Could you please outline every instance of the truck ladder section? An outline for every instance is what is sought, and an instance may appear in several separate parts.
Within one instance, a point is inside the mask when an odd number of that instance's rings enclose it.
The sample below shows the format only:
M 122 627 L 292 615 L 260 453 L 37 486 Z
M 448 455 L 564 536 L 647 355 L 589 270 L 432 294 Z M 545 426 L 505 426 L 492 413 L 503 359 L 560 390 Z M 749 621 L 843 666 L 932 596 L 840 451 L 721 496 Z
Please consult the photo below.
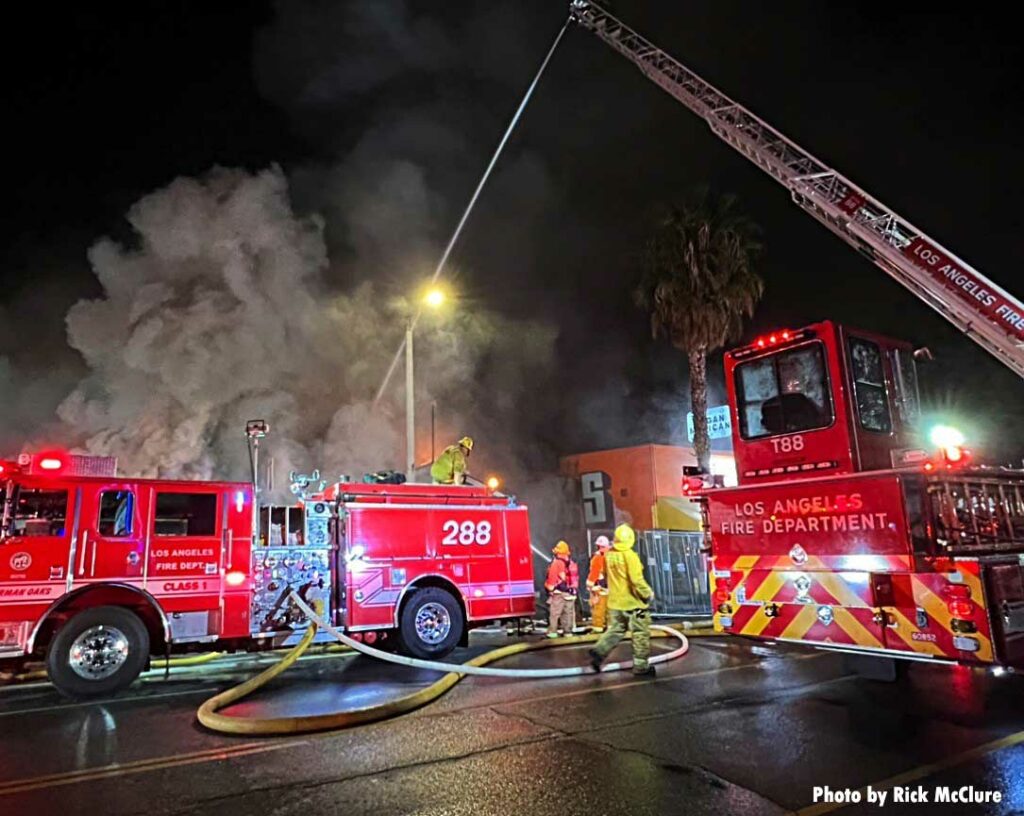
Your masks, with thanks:
M 796 203 L 921 299 L 1019 375 L 1024 376 L 1024 304 L 835 171 L 817 159 L 590 0 L 570 1 L 570 17 L 634 63 L 646 76 L 707 122 L 713 132 L 785 186 Z
M 975 473 L 947 474 L 929 480 L 927 487 L 937 542 L 951 552 L 998 552 L 1024 549 L 1024 475 L 1018 471 L 1011 476 L 981 475 Z

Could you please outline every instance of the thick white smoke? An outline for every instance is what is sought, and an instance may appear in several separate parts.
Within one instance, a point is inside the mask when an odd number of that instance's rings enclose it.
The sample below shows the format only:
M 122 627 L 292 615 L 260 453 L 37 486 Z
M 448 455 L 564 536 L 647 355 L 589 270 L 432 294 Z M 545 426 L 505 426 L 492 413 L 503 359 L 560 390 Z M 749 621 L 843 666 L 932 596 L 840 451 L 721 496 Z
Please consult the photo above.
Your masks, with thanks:
M 105 238 L 94 245 L 89 257 L 104 297 L 75 304 L 67 318 L 69 343 L 81 353 L 90 371 L 58 409 L 61 420 L 88 452 L 117 456 L 124 473 L 152 476 L 246 478 L 245 419 L 266 418 L 273 429 L 263 448 L 274 461 L 275 487 L 285 488 L 288 470 L 320 468 L 326 478 L 402 465 L 405 440 L 401 375 L 378 410 L 370 401 L 404 328 L 408 308 L 402 301 L 385 299 L 371 282 L 343 292 L 331 284 L 320 218 L 296 216 L 290 205 L 287 179 L 277 167 L 256 174 L 217 168 L 201 179 L 180 179 L 136 202 L 127 215 L 135 237 L 130 247 Z M 421 462 L 429 458 L 429 404 L 437 402 L 441 447 L 455 434 L 472 433 L 481 437 L 480 454 L 472 464 L 497 469 L 511 482 L 523 482 L 536 448 L 518 441 L 525 407 L 538 416 L 550 396 L 534 390 L 549 376 L 555 331 L 537 324 L 508 321 L 475 308 L 455 308 L 442 318 L 424 318 L 417 331 L 416 356 Z

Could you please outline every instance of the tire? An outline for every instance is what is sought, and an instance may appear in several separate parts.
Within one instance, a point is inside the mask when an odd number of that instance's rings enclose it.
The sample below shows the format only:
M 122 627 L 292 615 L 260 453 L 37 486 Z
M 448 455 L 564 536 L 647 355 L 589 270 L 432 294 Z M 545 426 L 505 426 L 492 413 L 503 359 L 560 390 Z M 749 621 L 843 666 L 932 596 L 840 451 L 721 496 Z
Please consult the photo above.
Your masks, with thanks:
M 462 637 L 465 626 L 463 613 L 459 603 L 449 592 L 434 586 L 414 591 L 405 604 L 401 614 L 398 638 L 402 650 L 405 654 L 415 657 L 434 659 L 447 655 L 453 650 Z
M 101 606 L 80 612 L 58 630 L 49 647 L 46 660 L 47 672 L 52 683 L 63 695 L 74 698 L 85 698 L 111 694 L 127 687 L 137 678 L 149 658 L 150 639 L 146 627 L 137 615 L 123 607 Z

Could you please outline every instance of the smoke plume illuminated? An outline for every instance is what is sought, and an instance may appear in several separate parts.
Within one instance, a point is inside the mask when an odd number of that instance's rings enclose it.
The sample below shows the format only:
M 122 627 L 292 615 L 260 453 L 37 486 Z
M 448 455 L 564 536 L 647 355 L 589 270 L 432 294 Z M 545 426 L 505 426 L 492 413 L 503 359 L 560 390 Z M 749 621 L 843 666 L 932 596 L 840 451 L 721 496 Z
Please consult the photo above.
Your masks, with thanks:
M 117 456 L 125 472 L 149 476 L 238 477 L 244 473 L 244 421 L 261 416 L 271 423 L 272 437 L 266 441 L 278 474 L 313 468 L 354 474 L 400 464 L 404 445 L 401 387 L 376 411 L 368 404 L 404 327 L 403 302 L 383 299 L 370 282 L 342 292 L 327 282 L 328 261 L 319 217 L 296 217 L 289 202 L 287 182 L 279 168 L 256 173 L 217 169 L 201 179 L 180 179 L 138 201 L 127 215 L 136 237 L 131 247 L 104 238 L 91 249 L 90 259 L 105 296 L 77 303 L 67 316 L 69 343 L 81 353 L 91 371 L 58 408 L 60 417 L 91 453 Z M 546 373 L 555 333 L 536 324 L 513 323 L 481 311 L 455 312 L 446 319 L 424 320 L 417 332 L 417 402 L 439 401 L 444 427 L 494 435 L 492 451 L 510 452 L 502 428 L 531 380 Z

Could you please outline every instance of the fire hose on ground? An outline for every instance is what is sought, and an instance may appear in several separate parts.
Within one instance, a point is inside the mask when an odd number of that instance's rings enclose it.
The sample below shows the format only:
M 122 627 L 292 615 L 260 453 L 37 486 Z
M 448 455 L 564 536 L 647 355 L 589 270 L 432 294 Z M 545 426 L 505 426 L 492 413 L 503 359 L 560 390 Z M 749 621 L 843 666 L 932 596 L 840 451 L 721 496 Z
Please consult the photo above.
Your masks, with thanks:
M 532 643 L 518 643 L 494 649 L 461 664 L 418 659 L 379 650 L 348 637 L 331 625 L 301 597 L 294 593 L 290 596 L 312 623 L 298 644 L 278 663 L 246 681 L 206 700 L 197 712 L 199 722 L 209 729 L 224 733 L 256 735 L 292 734 L 341 729 L 377 721 L 415 710 L 440 697 L 467 675 L 519 679 L 553 678 L 592 674 L 590 666 L 540 669 L 512 669 L 490 668 L 486 664 L 525 652 L 566 645 L 578 645 L 595 642 L 600 635 L 569 636 Z M 266 685 L 293 665 L 310 645 L 318 630 L 326 631 L 339 642 L 360 653 L 394 664 L 445 673 L 431 685 L 412 693 L 374 706 L 315 715 L 264 718 L 228 716 L 218 712 Z M 650 662 L 657 665 L 684 656 L 690 647 L 687 637 L 677 630 L 662 626 L 651 626 L 654 637 L 675 637 L 681 644 L 672 651 L 654 656 Z M 631 660 L 605 664 L 600 671 L 609 672 L 631 667 Z

